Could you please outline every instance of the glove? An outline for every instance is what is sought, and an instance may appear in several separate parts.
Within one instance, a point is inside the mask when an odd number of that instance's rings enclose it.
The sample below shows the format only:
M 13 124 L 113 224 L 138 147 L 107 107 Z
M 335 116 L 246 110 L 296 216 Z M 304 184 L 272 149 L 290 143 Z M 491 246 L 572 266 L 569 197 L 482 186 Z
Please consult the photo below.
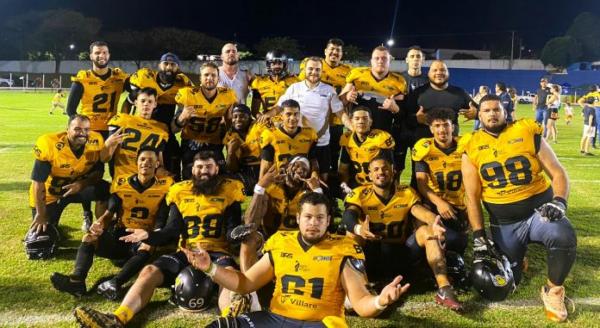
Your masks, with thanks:
M 565 217 L 566 205 L 566 200 L 560 197 L 556 197 L 550 202 L 548 202 L 539 207 L 537 210 L 545 221 L 556 221 L 561 219 Z
M 342 191 L 344 194 L 348 194 L 352 192 L 352 189 L 344 182 L 343 181 L 340 185 L 340 187 Z
M 243 241 L 254 231 L 256 231 L 256 225 L 255 223 L 251 223 L 249 224 L 243 224 L 236 227 L 232 230 L 230 234 L 230 238 L 232 241 L 239 242 Z
M 474 261 L 487 257 L 493 257 L 499 259 L 501 258 L 501 256 L 496 249 L 493 242 L 484 235 L 482 236 L 475 237 L 473 243 L 473 247 Z

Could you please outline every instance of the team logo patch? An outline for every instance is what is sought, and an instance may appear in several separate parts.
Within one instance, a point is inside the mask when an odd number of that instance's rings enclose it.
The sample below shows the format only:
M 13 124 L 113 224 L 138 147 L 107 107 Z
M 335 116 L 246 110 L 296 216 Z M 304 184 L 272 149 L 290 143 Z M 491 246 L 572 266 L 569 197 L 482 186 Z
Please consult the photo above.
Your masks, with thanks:
M 502 287 L 506 285 L 507 284 L 507 280 L 502 276 L 498 275 L 494 275 L 496 276 L 493 276 L 493 280 L 492 281 L 494 285 L 498 287 Z

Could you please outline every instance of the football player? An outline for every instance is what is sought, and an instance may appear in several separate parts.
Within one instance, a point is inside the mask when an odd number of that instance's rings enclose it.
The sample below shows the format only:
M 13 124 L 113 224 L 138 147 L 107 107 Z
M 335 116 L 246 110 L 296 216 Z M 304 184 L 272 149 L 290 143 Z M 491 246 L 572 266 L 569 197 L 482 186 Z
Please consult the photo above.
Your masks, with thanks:
M 155 109 L 152 113 L 152 119 L 163 123 L 168 127 L 169 135 L 167 143 L 163 151 L 163 162 L 161 159 L 161 164 L 170 172 L 175 175 L 176 180 L 180 180 L 181 166 L 180 146 L 170 127 L 176 108 L 175 96 L 179 90 L 185 87 L 192 87 L 193 83 L 187 76 L 180 71 L 180 61 L 177 55 L 169 52 L 162 55 L 158 67 L 158 71 L 147 68 L 142 68 L 130 76 L 125 85 L 126 90 L 129 91 L 127 101 L 123 102 L 122 112 L 126 113 L 130 113 L 132 105 L 135 105 L 138 91 L 144 88 L 152 88 L 156 90 L 157 94 L 157 105 Z
M 32 183 L 29 189 L 29 203 L 32 209 L 33 222 L 29 233 L 40 233 L 46 230 L 48 224 L 58 226 L 61 215 L 68 204 L 96 201 L 96 213 L 97 217 L 104 213 L 109 195 L 110 184 L 102 179 L 104 165 L 101 160 L 104 141 L 100 134 L 90 130 L 90 120 L 85 116 L 75 114 L 69 118 L 67 131 L 46 134 L 39 137 L 33 149 L 35 160 L 31 175 Z
M 364 246 L 368 276 L 377 281 L 385 280 L 407 270 L 419 261 L 424 248 L 427 262 L 433 272 L 438 288 L 435 298 L 436 303 L 459 312 L 463 307 L 458 300 L 448 278 L 443 246 L 446 231 L 441 221 L 440 217 L 423 206 L 417 193 L 410 186 L 401 186 L 394 182 L 394 174 L 391 160 L 384 156 L 377 156 L 370 162 L 369 175 L 372 184 L 361 186 L 352 190 L 345 200 L 346 209 L 343 215 L 343 221 L 349 235 L 357 239 Z M 414 232 L 410 232 L 411 222 L 414 227 Z M 409 223 L 410 215 L 416 219 Z
M 171 187 L 165 199 L 170 208 L 169 217 L 166 226 L 160 231 L 149 231 L 142 229 L 134 229 L 130 235 L 122 237 L 123 241 L 135 243 L 142 242 L 152 246 L 160 246 L 180 236 L 179 247 L 177 253 L 161 256 L 153 263 L 143 268 L 134 284 L 128 291 L 121 304 L 113 313 L 107 314 L 85 307 L 76 308 L 74 314 L 78 322 L 85 327 L 121 327 L 127 324 L 135 314 L 142 310 L 149 302 L 156 288 L 169 287 L 175 283 L 175 279 L 180 272 L 190 265 L 192 257 L 183 250 L 207 251 L 212 260 L 227 268 L 235 268 L 237 265 L 228 250 L 229 246 L 228 238 L 232 229 L 241 223 L 241 204 L 244 200 L 243 187 L 239 181 L 226 178 L 219 174 L 218 156 L 209 151 L 202 151 L 194 156 L 191 179 L 180 182 Z M 229 293 L 223 288 L 219 296 L 219 307 L 224 310 L 229 304 Z
M 447 228 L 446 233 L 446 249 L 463 254 L 467 244 L 467 232 L 468 224 L 464 199 L 464 187 L 462 183 L 461 164 L 462 152 L 458 147 L 460 137 L 453 137 L 454 126 L 453 122 L 455 114 L 451 109 L 440 108 L 430 110 L 427 116 L 431 132 L 434 137 L 420 139 L 413 148 L 412 159 L 415 163 L 416 177 L 418 190 L 424 199 L 424 203 L 441 216 L 444 224 Z
M 290 99 L 282 103 L 282 110 L 281 115 L 282 123 L 272 130 L 267 129 L 262 132 L 260 141 L 261 153 L 260 177 L 275 163 L 275 168 L 278 170 L 288 163 L 291 158 L 299 155 L 307 157 L 311 162 L 311 167 L 314 173 L 318 175 L 318 165 L 315 150 L 318 137 L 316 133 L 311 127 L 299 127 L 300 113 L 300 106 L 297 101 Z
M 366 106 L 370 108 L 373 115 L 373 128 L 383 130 L 391 134 L 393 121 L 399 119 L 399 114 L 400 109 L 397 102 L 403 99 L 405 94 L 408 92 L 406 81 L 401 74 L 390 71 L 391 56 L 388 49 L 382 46 L 378 46 L 372 51 L 371 60 L 371 67 L 359 67 L 351 70 L 346 79 L 346 84 L 340 95 L 341 99 L 349 103 Z
M 299 81 L 297 77 L 288 73 L 288 60 L 287 55 L 278 50 L 268 51 L 266 58 L 266 66 L 268 74 L 258 76 L 251 82 L 252 96 L 251 108 L 253 116 L 258 118 L 263 114 L 267 114 L 263 121 L 275 115 L 269 111 L 276 105 L 279 98 L 290 85 Z M 261 112 L 258 111 L 262 108 Z
M 70 276 L 55 272 L 50 279 L 55 289 L 80 297 L 87 291 L 85 281 L 93 262 L 94 255 L 113 259 L 126 260 L 121 270 L 115 277 L 100 284 L 97 289 L 98 293 L 111 300 L 117 300 L 121 293 L 121 286 L 142 269 L 146 262 L 150 259 L 152 247 L 143 243 L 130 244 L 118 239 L 127 234 L 126 229 L 142 229 L 146 231 L 151 231 L 164 225 L 168 214 L 168 207 L 165 201 L 165 197 L 169 188 L 173 183 L 172 177 L 157 178 L 156 171 L 160 163 L 158 154 L 154 148 L 141 148 L 137 156 L 137 173 L 117 176 L 112 185 L 108 208 L 105 213 L 92 224 L 90 231 L 84 235 L 76 257 L 73 273 Z M 116 222 L 112 221 L 116 213 Z
M 541 295 L 547 317 L 553 321 L 565 322 L 568 314 L 564 303 L 565 293 L 564 283 L 575 260 L 577 240 L 573 227 L 565 215 L 569 190 L 568 175 L 543 137 L 543 126 L 530 119 L 523 119 L 507 124 L 507 112 L 502 106 L 501 99 L 495 95 L 487 95 L 481 99 L 478 117 L 482 126 L 480 130 L 464 136 L 464 153 L 462 157 L 462 174 L 466 194 L 468 217 L 473 230 L 475 259 L 493 251 L 493 245 L 486 236 L 483 224 L 482 201 L 489 214 L 492 240 L 507 257 L 511 264 L 515 281 L 518 285 L 522 276 L 523 260 L 529 243 L 539 243 L 544 245 L 548 253 L 547 261 L 548 273 L 547 283 L 541 288 Z
M 118 114 L 112 118 L 108 123 L 109 127 L 109 135 L 116 133 L 123 135 L 120 139 L 120 142 L 113 145 L 109 148 L 109 153 L 113 159 L 115 177 L 134 173 L 138 171 L 137 156 L 139 149 L 146 148 L 156 149 L 159 156 L 159 164 L 163 164 L 163 150 L 169 136 L 167 126 L 163 123 L 152 119 L 152 114 L 157 105 L 156 99 L 157 93 L 155 89 L 147 87 L 136 92 L 137 96 L 135 104 L 138 115 Z M 161 176 L 165 176 L 167 172 L 163 170 Z
M 352 68 L 350 65 L 342 63 L 344 42 L 341 39 L 333 38 L 327 42 L 324 52 L 325 58 L 321 60 L 322 64 L 322 70 L 321 81 L 333 86 L 339 95 L 346 82 L 346 77 Z M 332 113 L 329 117 L 330 129 L 330 139 L 329 148 L 331 152 L 331 169 L 330 173 L 338 172 L 338 164 L 340 153 L 340 148 L 339 141 L 342 134 L 344 126 L 342 120 Z M 306 77 L 305 69 L 308 58 L 305 58 L 300 65 L 300 70 L 299 79 L 303 81 Z
M 66 97 L 65 96 L 62 90 L 63 89 L 58 89 L 52 99 L 52 106 L 49 112 L 49 114 L 53 114 L 53 112 L 56 108 L 60 108 L 63 110 L 63 114 L 67 114 L 66 113 L 65 105 L 62 102 L 62 98 Z
M 191 262 L 193 266 L 203 271 L 217 283 L 240 293 L 252 292 L 275 280 L 275 288 L 268 311 L 251 312 L 237 317 L 220 318 L 207 327 L 280 327 L 292 325 L 296 327 L 347 327 L 344 316 L 344 301 L 346 294 L 359 315 L 366 317 L 374 317 L 381 313 L 386 307 L 399 299 L 410 286 L 401 284 L 402 276 L 397 276 L 377 295 L 373 295 L 365 288 L 368 283 L 364 268 L 364 257 L 361 247 L 348 237 L 330 235 L 327 230 L 331 216 L 330 202 L 324 194 L 309 192 L 301 198 L 297 215 L 298 231 L 278 232 L 267 241 L 264 248 L 265 255 L 252 268 L 243 273 L 226 268 L 213 262 L 206 251 L 191 252 Z
M 80 103 L 81 107 L 80 113 L 88 117 L 90 121 L 90 129 L 101 134 L 105 141 L 108 135 L 108 129 L 107 122 L 116 114 L 120 96 L 123 90 L 127 74 L 118 68 L 109 68 L 110 53 L 107 43 L 102 41 L 95 41 L 89 46 L 90 58 L 92 65 L 92 70 L 80 70 L 77 75 L 71 78 L 72 83 L 67 103 L 66 111 L 69 116 L 74 116 Z M 85 201 L 82 204 L 84 212 L 82 230 L 87 232 L 92 221 L 91 204 Z
M 222 66 L 219 67 L 219 81 L 218 85 L 224 87 L 234 90 L 239 103 L 242 104 L 246 104 L 247 97 L 249 93 L 249 85 L 254 78 L 253 74 L 247 70 L 239 67 L 239 62 L 240 58 L 236 44 L 228 43 L 222 47 L 221 54 Z
M 181 88 L 175 97 L 179 107 L 171 124 L 172 131 L 176 133 L 181 131 L 181 148 L 183 171 L 182 176 L 186 179 L 190 177 L 193 158 L 200 151 L 209 150 L 220 156 L 218 162 L 220 166 L 224 166 L 225 162 L 222 153 L 223 146 L 222 141 L 226 128 L 230 123 L 231 109 L 237 101 L 234 90 L 217 86 L 219 74 L 218 66 L 212 62 L 204 62 L 200 68 L 200 86 L 192 88 Z
M 348 188 L 354 188 L 371 182 L 368 176 L 369 162 L 378 155 L 388 156 L 391 160 L 393 158 L 394 140 L 390 134 L 384 131 L 371 128 L 372 124 L 371 110 L 367 107 L 363 106 L 356 106 L 351 111 L 351 117 L 352 131 L 348 131 L 343 134 L 340 140 L 340 145 L 342 149 L 339 170 L 340 179 L 344 185 L 342 188 L 348 192 Z

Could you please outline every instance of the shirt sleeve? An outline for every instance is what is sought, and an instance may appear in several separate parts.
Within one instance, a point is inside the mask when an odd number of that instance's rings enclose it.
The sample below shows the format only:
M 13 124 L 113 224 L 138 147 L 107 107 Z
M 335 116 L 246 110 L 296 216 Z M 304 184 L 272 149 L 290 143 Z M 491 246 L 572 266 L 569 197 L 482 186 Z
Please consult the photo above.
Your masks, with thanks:
M 68 115 L 68 116 L 72 116 L 76 114 L 78 106 L 83 94 L 84 89 L 83 85 L 79 82 L 76 81 L 72 83 L 67 103 L 66 111 Z
M 31 179 L 34 181 L 41 182 L 45 182 L 50 174 L 51 170 L 51 165 L 49 162 L 36 159 L 34 163 L 34 164 L 31 175 Z

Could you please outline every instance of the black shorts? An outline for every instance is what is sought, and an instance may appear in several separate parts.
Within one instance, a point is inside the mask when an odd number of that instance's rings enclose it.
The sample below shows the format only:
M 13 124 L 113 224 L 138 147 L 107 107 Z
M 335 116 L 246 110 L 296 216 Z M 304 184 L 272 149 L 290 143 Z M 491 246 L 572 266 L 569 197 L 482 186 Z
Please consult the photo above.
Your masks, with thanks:
M 188 266 L 190 265 L 185 254 L 181 251 L 177 251 L 176 253 L 164 255 L 161 256 L 151 264 L 155 266 L 161 271 L 164 277 L 162 286 L 167 288 L 174 284 L 176 278 L 179 273 Z M 238 268 L 238 266 L 232 257 L 228 254 L 220 252 L 208 252 L 212 262 L 225 267 L 232 266 L 230 267 Z
M 46 205 L 46 211 L 49 225 L 50 224 L 58 225 L 62 213 L 67 206 L 72 203 L 83 203 L 95 201 L 107 201 L 110 196 L 110 185 L 106 180 L 101 180 L 97 183 L 86 187 L 78 193 L 59 199 L 55 202 Z M 32 207 L 32 218 L 35 218 L 36 213 L 36 209 Z
M 330 133 L 330 137 L 329 148 L 331 156 L 330 168 L 331 172 L 338 172 L 338 163 L 339 165 L 341 147 L 339 144 L 339 142 L 344 130 L 344 125 L 331 125 L 329 128 Z
M 315 149 L 315 153 L 316 155 L 320 173 L 327 173 L 330 171 L 331 159 L 331 155 L 329 145 L 325 145 L 327 146 L 316 146 Z
M 390 281 L 399 274 L 405 276 L 409 274 L 411 267 L 421 259 L 423 250 L 416 242 L 416 237 L 414 232 L 408 238 L 404 244 L 400 243 L 390 243 L 378 241 L 372 241 L 368 242 L 362 247 L 365 254 L 366 262 L 367 275 L 372 282 L 383 281 Z
M 98 240 L 98 245 L 96 251 L 96 255 L 102 257 L 110 259 L 127 259 L 135 255 L 141 243 L 127 243 L 118 239 L 121 237 L 130 234 L 123 228 L 112 228 L 104 231 Z
M 291 328 L 322 328 L 327 327 L 320 321 L 305 321 L 292 319 L 267 311 L 258 311 L 254 312 L 246 313 L 236 317 L 221 318 L 213 322 L 205 327 L 210 328 L 230 327 L 249 328 L 260 327 L 269 328 L 278 328 L 282 327 Z

